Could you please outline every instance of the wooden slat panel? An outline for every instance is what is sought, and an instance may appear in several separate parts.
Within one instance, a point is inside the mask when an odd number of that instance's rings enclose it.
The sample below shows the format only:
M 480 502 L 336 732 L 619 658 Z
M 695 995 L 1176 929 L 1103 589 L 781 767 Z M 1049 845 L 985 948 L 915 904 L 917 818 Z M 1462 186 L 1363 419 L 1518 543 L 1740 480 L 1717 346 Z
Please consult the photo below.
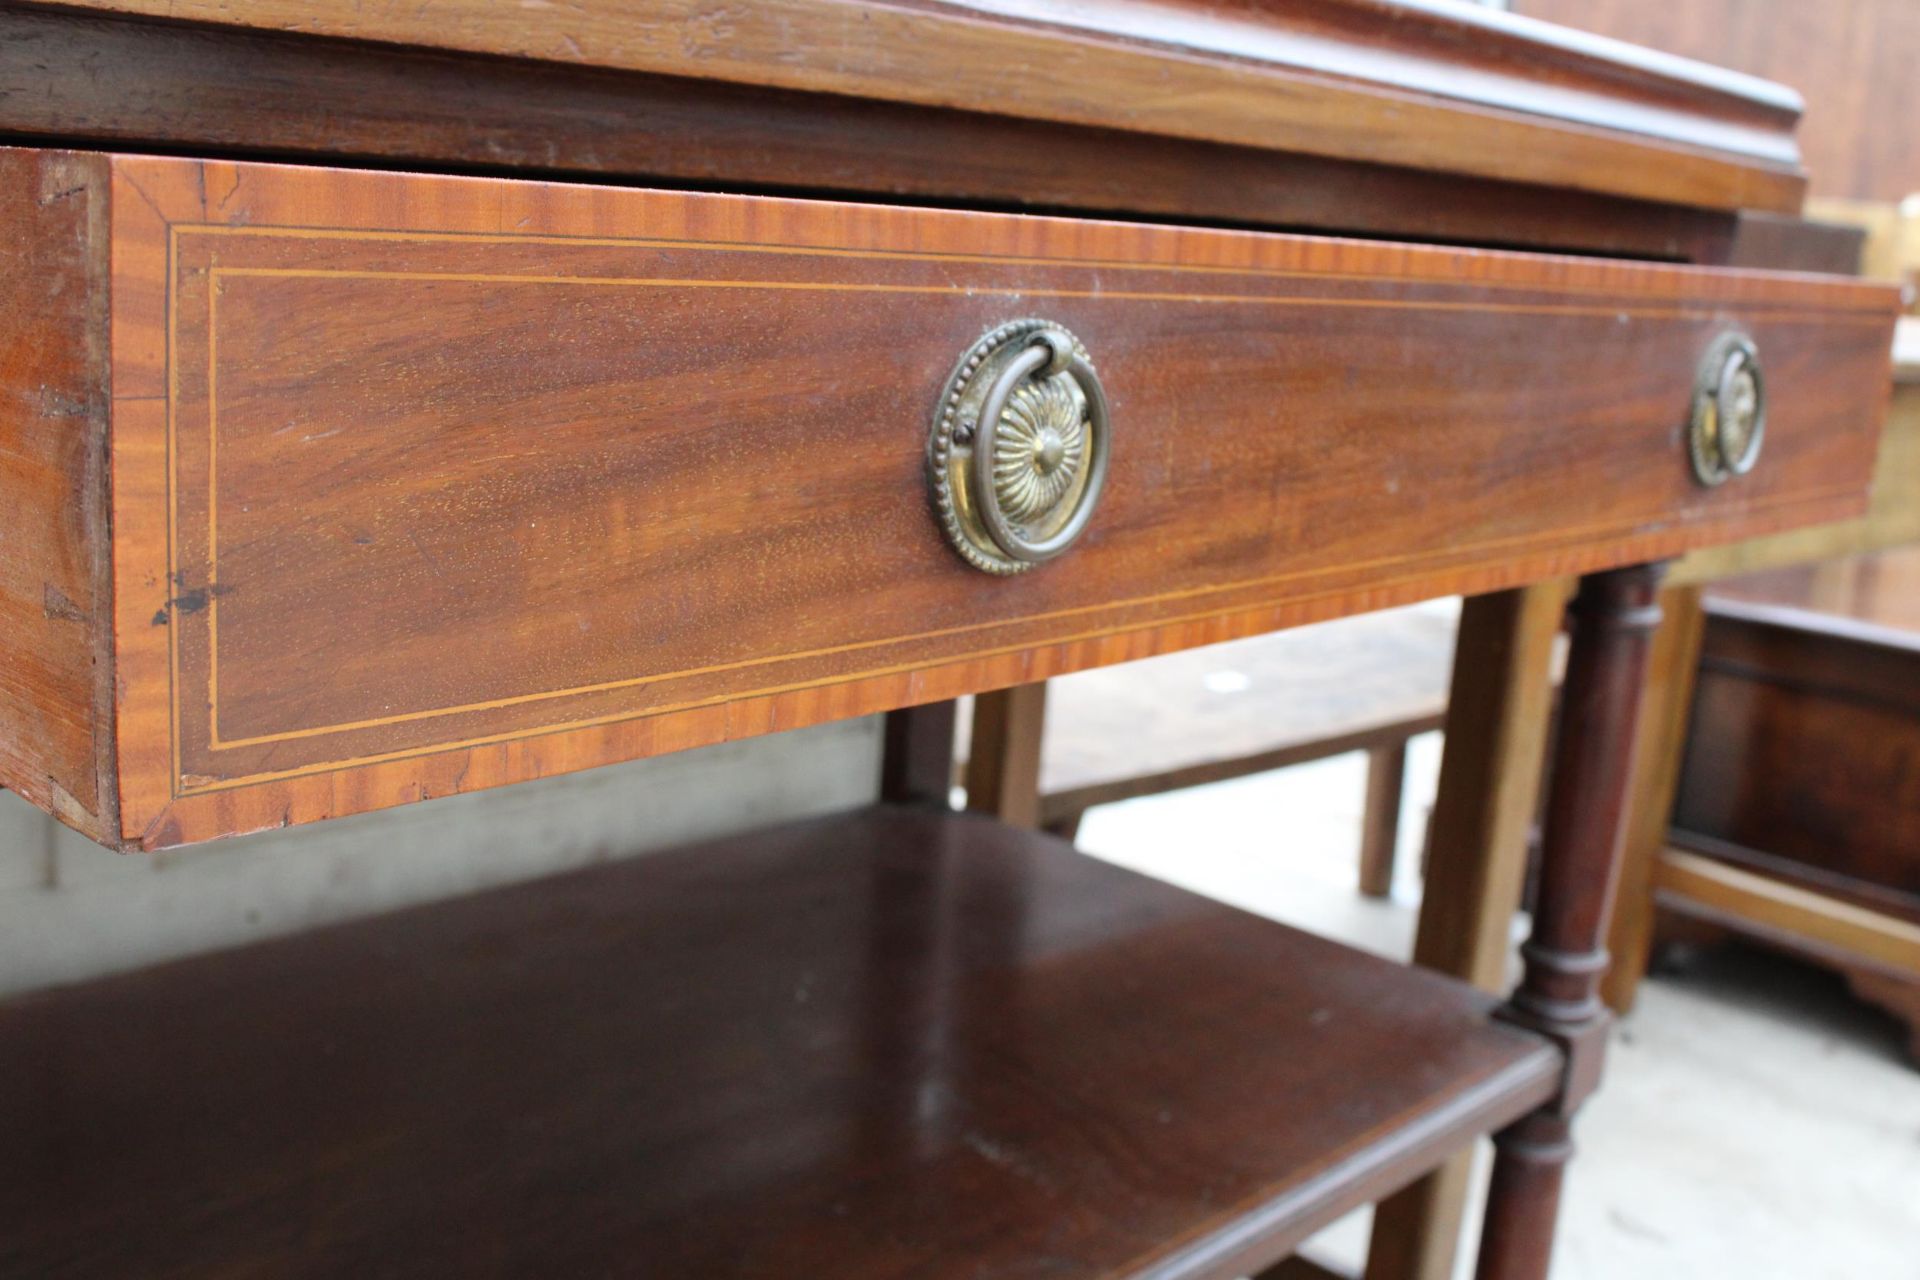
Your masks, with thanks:
M 1855 283 L 1249 234 L 128 157 L 115 161 L 115 374 L 124 834 L 148 845 L 297 821 L 977 690 L 1312 619 L 1611 564 L 1858 509 L 1884 374 L 1891 293 Z M 1114 475 L 1094 530 L 1062 563 L 1012 581 L 974 574 L 942 545 L 920 478 L 925 426 L 950 363 L 987 326 L 1036 310 L 1074 327 L 1092 344 L 1119 418 Z M 1741 483 L 1708 493 L 1693 484 L 1675 441 L 1699 349 L 1737 321 L 1767 353 L 1772 401 L 1767 463 Z

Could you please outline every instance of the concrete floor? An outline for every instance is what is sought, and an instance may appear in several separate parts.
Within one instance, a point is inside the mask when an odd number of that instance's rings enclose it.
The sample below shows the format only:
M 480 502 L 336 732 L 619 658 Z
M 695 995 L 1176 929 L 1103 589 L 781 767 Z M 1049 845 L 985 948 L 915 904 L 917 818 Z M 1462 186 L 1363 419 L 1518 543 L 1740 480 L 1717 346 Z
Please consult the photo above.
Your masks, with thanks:
M 1708 952 L 1646 984 L 1638 1009 L 1615 1029 L 1607 1085 L 1583 1113 L 1560 1233 L 1555 1280 L 1920 1280 L 1920 1073 L 1901 1057 L 1901 1035 L 1889 1018 L 1856 1002 L 1828 975 L 1764 953 L 1737 949 Z M 1092 811 L 1078 841 L 1088 851 L 1260 913 L 1401 958 L 1409 952 L 1418 898 L 1414 846 L 1432 795 L 1439 754 L 1437 734 L 1413 743 L 1398 885 L 1392 902 L 1363 900 L 1354 886 L 1363 763 L 1351 757 Z M 1365 1251 L 1366 1214 L 1339 1223 L 1313 1243 L 1318 1256 L 1356 1269 Z M 1187 837 L 1204 828 L 1204 849 Z M 1458 1272 L 1470 1274 L 1470 1248 Z

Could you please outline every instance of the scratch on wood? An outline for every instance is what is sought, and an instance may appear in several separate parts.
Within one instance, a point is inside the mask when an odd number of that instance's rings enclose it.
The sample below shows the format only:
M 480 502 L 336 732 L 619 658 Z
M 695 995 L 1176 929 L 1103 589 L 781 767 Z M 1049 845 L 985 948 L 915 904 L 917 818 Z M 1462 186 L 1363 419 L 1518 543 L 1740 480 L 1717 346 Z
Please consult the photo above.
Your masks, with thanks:
M 233 180 L 231 185 L 219 201 L 218 208 L 223 213 L 226 209 L 228 204 L 239 189 L 246 175 L 244 170 L 236 168 L 233 172 Z
M 132 190 L 163 224 L 170 224 L 170 220 L 159 205 L 140 183 L 122 169 L 116 169 L 116 175 L 120 181 L 124 181 L 128 188 Z
M 84 417 L 90 412 L 85 400 L 64 393 L 55 388 L 43 386 L 38 389 L 35 407 L 40 415 L 46 417 Z
M 452 578 L 448 575 L 440 562 L 424 545 L 414 531 L 409 530 L 406 535 L 410 543 L 427 564 L 435 577 L 455 589 L 456 594 L 464 595 Z
M 81 608 L 53 583 L 46 581 L 43 585 L 43 613 L 47 619 L 81 622 L 88 622 L 89 614 Z

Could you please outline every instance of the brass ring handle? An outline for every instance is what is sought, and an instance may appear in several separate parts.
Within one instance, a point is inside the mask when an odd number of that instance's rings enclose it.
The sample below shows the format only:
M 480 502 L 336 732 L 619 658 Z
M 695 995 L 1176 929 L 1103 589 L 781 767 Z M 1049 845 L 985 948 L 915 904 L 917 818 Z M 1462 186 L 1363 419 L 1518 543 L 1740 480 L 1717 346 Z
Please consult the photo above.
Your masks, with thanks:
M 1034 333 L 1029 345 L 996 379 L 986 397 L 979 418 L 981 434 L 973 451 L 973 472 L 981 519 L 994 544 L 1010 558 L 1032 565 L 1053 558 L 1068 548 L 1085 528 L 1104 485 L 1109 449 L 1108 411 L 1102 386 L 1087 359 L 1075 353 L 1073 336 L 1055 327 Z M 1003 478 L 1010 465 L 996 446 L 1009 399 L 1023 381 L 1037 373 L 1049 378 L 1065 374 L 1077 383 L 1086 402 L 1088 444 L 1085 483 L 1064 524 L 1041 538 L 1032 538 L 1008 519 L 1002 501 Z M 1043 429 L 1032 450 L 1031 466 L 1037 469 L 1064 466 L 1070 461 L 1062 432 Z
M 1688 452 L 1694 475 L 1701 484 L 1711 488 L 1752 470 L 1760 454 L 1766 427 L 1766 396 L 1757 349 L 1751 339 L 1736 330 L 1719 335 L 1703 355 L 1697 371 L 1688 430 Z
M 936 510 L 953 546 L 972 566 L 998 575 L 1022 572 L 1061 554 L 1084 533 L 1106 482 L 1111 441 L 1110 413 L 1103 387 L 1084 348 L 1064 327 L 1035 318 L 999 325 L 973 346 L 950 377 L 929 445 L 928 464 Z

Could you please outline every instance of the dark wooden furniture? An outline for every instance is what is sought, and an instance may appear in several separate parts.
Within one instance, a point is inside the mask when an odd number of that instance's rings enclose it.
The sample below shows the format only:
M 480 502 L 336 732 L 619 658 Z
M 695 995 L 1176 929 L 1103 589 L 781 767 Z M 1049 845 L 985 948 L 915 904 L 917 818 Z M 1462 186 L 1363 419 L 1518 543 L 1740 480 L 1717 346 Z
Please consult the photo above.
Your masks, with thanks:
M 1375 963 L 1079 861 L 1049 842 L 954 817 L 869 816 L 21 1001 L 0 1010 L 5 1068 L 35 1138 L 0 1150 L 6 1186 L 63 1191 L 0 1246 L 84 1272 L 132 1240 L 142 1270 L 396 1268 L 407 1247 L 500 1272 L 535 1238 L 543 1272 L 627 1266 L 647 1225 L 664 1269 L 923 1277 L 1012 1270 L 1225 1278 L 1267 1265 L 1340 1208 L 1408 1186 L 1418 1245 L 1470 1136 L 1501 1131 L 1479 1274 L 1497 1280 L 1544 1275 L 1572 1115 L 1596 1082 L 1606 1021 L 1595 995 L 1658 561 L 1695 547 L 1859 512 L 1875 450 L 1894 294 L 1875 285 L 1731 267 L 1745 218 L 1797 210 L 1796 98 L 1778 88 L 1481 12 L 1358 0 L 1232 8 L 1165 3 L 1049 10 L 797 0 L 728 8 L 660 0 L 571 7 L 97 0 L 0 11 L 0 222 L 7 230 L 0 352 L 8 538 L 0 546 L 0 781 L 112 848 L 141 851 L 389 806 L 853 715 L 889 712 L 888 801 L 941 803 L 955 696 L 1444 594 L 1493 595 L 1469 612 L 1536 630 L 1560 578 L 1581 576 L 1527 978 L 1498 1010 L 1456 983 Z M 1098 513 L 1059 562 L 995 577 L 973 543 L 1007 441 L 1014 483 L 1063 471 L 1065 487 L 994 536 L 1032 551 L 1040 521 L 1098 490 Z M 1454 713 L 1524 748 L 1533 639 L 1455 690 Z M 1448 809 L 1441 876 L 1503 884 L 1468 834 L 1511 827 L 1509 791 Z M 396 1191 L 449 1187 L 475 1209 L 451 1229 Z M 1750 475 L 1724 475 L 1757 436 L 1755 362 L 1765 371 L 1765 451 Z
M 1023 779 L 1032 797 L 1014 794 L 1012 761 L 969 760 L 970 789 L 984 792 L 992 812 L 1014 820 L 1016 806 L 1030 807 L 1033 824 L 1071 839 L 1087 809 L 1361 751 L 1369 758 L 1359 862 L 1361 892 L 1380 898 L 1391 890 L 1409 739 L 1442 727 L 1455 624 L 1451 616 L 1403 609 L 1094 670 L 1023 688 L 1020 698 L 1041 704 L 1014 710 L 1042 718 L 1037 764 Z M 989 719 L 981 738 L 1004 748 L 1013 735 L 991 719 L 1008 715 L 1007 694 L 985 697 L 978 713 Z M 960 748 L 966 756 L 972 733 L 964 733 Z
M 1892 204 L 1920 189 L 1920 138 L 1909 123 L 1920 110 L 1920 91 L 1910 70 L 1920 56 L 1920 11 L 1906 0 L 1831 0 L 1814 7 L 1797 0 L 1692 0 L 1680 5 L 1648 0 L 1510 0 L 1516 12 L 1791 84 L 1809 99 L 1799 137 L 1815 196 Z
M 1848 974 L 1858 990 L 1906 1019 L 1920 1057 L 1920 675 L 1920 555 L 1909 549 L 1813 570 L 1783 570 L 1718 585 L 1709 592 L 1692 716 L 1678 780 L 1669 851 L 1655 869 L 1655 903 L 1832 963 Z M 1820 589 L 1840 576 L 1852 589 Z
M 1534 857 L 1543 768 L 1551 738 L 1556 659 L 1571 583 L 1553 578 L 1526 588 L 1469 599 L 1463 604 L 1448 695 L 1446 738 L 1426 842 L 1422 896 L 1412 962 L 1497 994 L 1510 989 L 1513 927 Z M 1376 1207 L 1366 1269 L 1369 1280 L 1454 1280 L 1459 1235 L 1470 1198 L 1475 1153 L 1464 1149 L 1423 1179 Z
M 1707 621 L 1706 592 L 1749 577 L 1774 594 L 1774 603 L 1846 616 L 1865 608 L 1870 620 L 1890 621 L 1888 593 L 1878 592 L 1870 607 L 1861 605 L 1859 565 L 1873 563 L 1875 554 L 1920 544 L 1920 347 L 1912 342 L 1920 322 L 1908 316 L 1896 334 L 1893 394 L 1879 452 L 1869 510 L 1855 519 L 1692 552 L 1675 565 L 1662 603 L 1668 619 L 1657 638 L 1644 710 L 1621 893 L 1609 947 L 1615 958 L 1607 980 L 1607 1000 L 1618 1012 L 1631 1009 L 1656 941 L 1656 899 L 1696 901 L 1849 956 L 1866 956 L 1855 984 L 1882 993 L 1889 967 L 1896 975 L 1920 971 L 1920 936 L 1898 917 L 1672 847 L 1671 828 L 1689 736 Z M 1903 258 L 1870 241 L 1869 250 L 1890 273 Z M 1896 240 L 1907 240 L 1912 232 L 1892 219 Z
M 1268 1260 L 1338 1214 L 1392 1188 L 1471 1134 L 1512 1121 L 1556 1093 L 1559 1057 L 1543 1039 L 1489 1019 L 1492 999 L 1079 856 L 1061 841 L 975 817 L 883 808 L 759 833 L 20 1000 L 0 1010 L 0 1129 L 9 1135 L 0 1202 L 0 1272 L 176 1275 L 246 1270 L 283 1276 L 500 1272 L 687 1277 L 899 1277 L 951 1258 L 949 1274 L 1232 1275 Z
M 51 670 L 5 709 L 17 725 L 58 722 L 60 735 L 19 733 L 14 785 L 104 842 L 146 849 L 369 809 L 888 707 L 1404 601 L 1650 556 L 1857 511 L 1875 443 L 1891 316 L 1887 289 L 1848 281 L 1217 231 L 136 156 L 17 150 L 2 157 L 34 284 L 60 311 L 31 311 L 42 354 L 71 385 L 29 407 L 65 450 L 8 486 L 13 507 L 46 516 L 21 564 L 16 607 Z M 1063 572 L 990 577 L 952 555 L 927 507 L 924 423 L 954 360 L 999 319 L 1039 310 L 1093 342 L 1126 436 L 1096 523 Z M 1768 350 L 1767 465 L 1721 489 L 1698 485 L 1675 438 L 1703 351 L 1733 325 Z M 75 447 L 74 404 L 101 442 Z

